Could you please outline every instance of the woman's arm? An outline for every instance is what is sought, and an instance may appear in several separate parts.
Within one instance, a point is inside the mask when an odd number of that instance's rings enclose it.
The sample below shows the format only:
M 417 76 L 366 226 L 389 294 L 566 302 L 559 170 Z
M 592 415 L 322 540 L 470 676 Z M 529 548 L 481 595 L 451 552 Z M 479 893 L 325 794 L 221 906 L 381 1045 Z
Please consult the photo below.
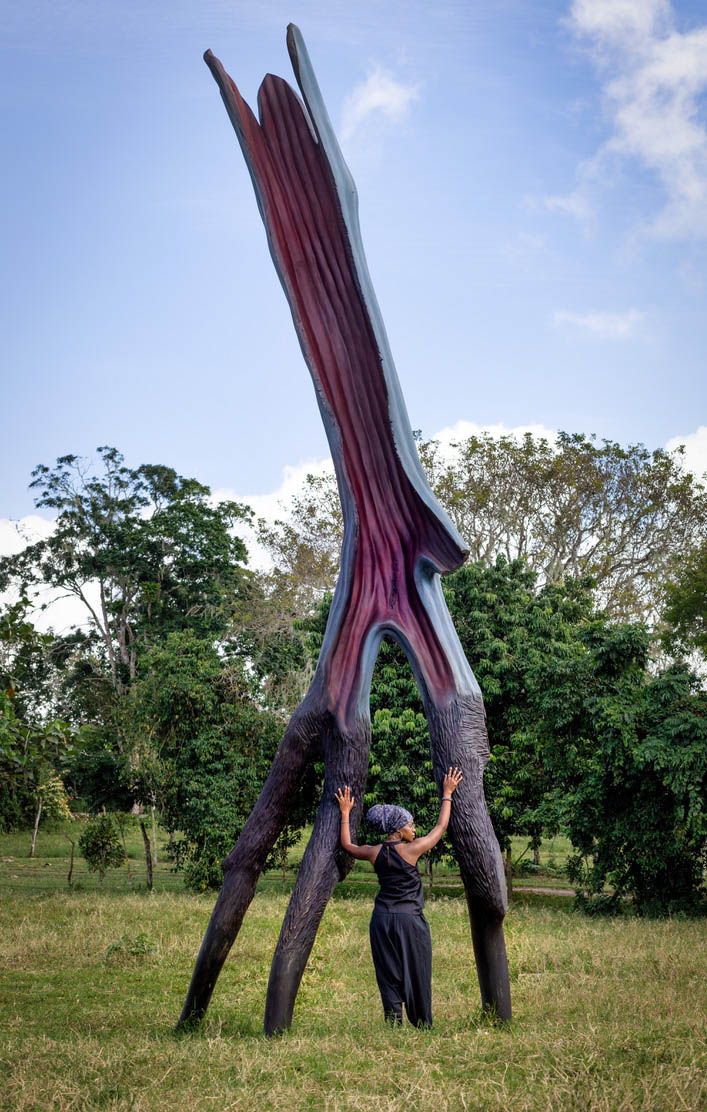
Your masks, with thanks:
M 355 800 L 351 795 L 350 788 L 346 785 L 342 791 L 341 787 L 334 795 L 339 805 L 341 813 L 340 836 L 340 842 L 342 849 L 358 859 L 373 861 L 377 855 L 378 847 L 368 846 L 359 846 L 351 841 L 349 823 L 349 816 Z
M 447 829 L 451 813 L 451 796 L 463 778 L 459 769 L 450 767 L 443 781 L 443 797 L 438 821 L 434 828 L 426 835 L 411 842 L 404 850 L 407 859 L 409 853 L 416 862 L 420 856 L 432 849 L 439 841 Z

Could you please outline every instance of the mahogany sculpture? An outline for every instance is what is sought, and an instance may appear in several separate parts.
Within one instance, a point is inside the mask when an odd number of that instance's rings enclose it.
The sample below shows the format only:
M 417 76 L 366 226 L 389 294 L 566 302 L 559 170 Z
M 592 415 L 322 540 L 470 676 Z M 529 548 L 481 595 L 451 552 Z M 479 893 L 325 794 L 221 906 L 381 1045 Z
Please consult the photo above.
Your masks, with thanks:
M 354 862 L 339 850 L 339 812 L 333 791 L 349 783 L 356 798 L 351 827 L 355 838 L 361 817 L 370 743 L 369 688 L 377 652 L 384 634 L 398 641 L 406 653 L 421 692 L 430 732 L 434 773 L 439 791 L 446 768 L 458 764 L 465 776 L 455 796 L 449 832 L 459 860 L 467 898 L 482 1001 L 502 1019 L 510 1019 L 511 1005 L 503 926 L 507 893 L 500 852 L 485 804 L 482 779 L 489 752 L 482 694 L 463 652 L 443 598 L 439 575 L 459 567 L 468 555 L 464 543 L 434 497 L 419 462 L 403 398 L 365 260 L 358 224 L 356 191 L 333 132 L 301 34 L 291 24 L 286 42 L 304 104 L 284 80 L 268 73 L 258 90 L 259 123 L 220 63 L 208 50 L 204 57 L 219 87 L 251 174 L 274 263 L 286 293 L 306 363 L 311 373 L 335 465 L 344 520 L 341 570 L 314 679 L 308 693 L 290 721 L 261 794 L 234 849 L 224 861 L 224 880 L 198 956 L 179 1024 L 201 1019 L 252 897 L 266 857 L 284 825 L 307 762 L 317 757 L 326 763 L 323 798 L 290 901 L 272 963 L 265 1012 L 265 1033 L 272 1034 L 290 1027 L 296 995 L 328 898 Z

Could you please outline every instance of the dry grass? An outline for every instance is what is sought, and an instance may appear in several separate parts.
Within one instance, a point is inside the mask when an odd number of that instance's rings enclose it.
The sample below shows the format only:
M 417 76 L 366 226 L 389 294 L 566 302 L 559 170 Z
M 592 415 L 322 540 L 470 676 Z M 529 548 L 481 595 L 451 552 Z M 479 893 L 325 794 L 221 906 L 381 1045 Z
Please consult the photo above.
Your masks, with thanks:
M 707 1108 L 705 1033 L 705 980 L 707 932 L 701 922 L 591 921 L 565 910 L 539 906 L 515 906 L 506 923 L 516 1019 L 508 1029 L 495 1029 L 480 1016 L 465 907 L 459 899 L 436 899 L 428 908 L 434 947 L 434 1031 L 390 1030 L 383 1026 L 367 941 L 368 901 L 336 898 L 331 902 L 302 984 L 291 1034 L 269 1041 L 260 1034 L 269 963 L 287 900 L 282 895 L 258 894 L 220 980 L 208 1018 L 199 1032 L 177 1037 L 173 1030 L 213 899 L 169 892 L 156 895 L 84 892 L 32 894 L 5 888 L 0 924 L 3 961 L 0 1014 L 3 1073 L 0 1108 L 23 1112 L 107 1109 L 146 1112 L 307 1109 L 424 1112 L 470 1110 L 528 1112 L 636 1112 Z M 108 947 L 119 939 L 122 945 L 107 958 Z

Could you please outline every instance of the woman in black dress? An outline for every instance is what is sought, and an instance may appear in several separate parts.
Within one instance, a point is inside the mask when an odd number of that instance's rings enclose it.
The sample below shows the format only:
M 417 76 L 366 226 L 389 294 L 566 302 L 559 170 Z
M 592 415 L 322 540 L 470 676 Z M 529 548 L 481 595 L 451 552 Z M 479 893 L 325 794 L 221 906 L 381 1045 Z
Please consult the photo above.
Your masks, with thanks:
M 424 903 L 421 878 L 417 868 L 418 858 L 434 847 L 446 831 L 451 813 L 452 795 L 462 778 L 460 770 L 450 768 L 443 781 L 443 795 L 439 819 L 435 827 L 424 837 L 416 838 L 413 817 L 405 808 L 378 804 L 369 810 L 366 817 L 368 824 L 387 837 L 382 844 L 359 846 L 350 841 L 349 817 L 354 801 L 348 786 L 338 790 L 335 796 L 341 811 L 340 841 L 342 848 L 356 858 L 373 863 L 380 885 L 370 925 L 370 940 L 375 971 L 386 1020 L 396 1024 L 402 1023 L 402 1003 L 411 1024 L 432 1027 L 431 1000 L 431 946 L 429 926 L 423 912 Z

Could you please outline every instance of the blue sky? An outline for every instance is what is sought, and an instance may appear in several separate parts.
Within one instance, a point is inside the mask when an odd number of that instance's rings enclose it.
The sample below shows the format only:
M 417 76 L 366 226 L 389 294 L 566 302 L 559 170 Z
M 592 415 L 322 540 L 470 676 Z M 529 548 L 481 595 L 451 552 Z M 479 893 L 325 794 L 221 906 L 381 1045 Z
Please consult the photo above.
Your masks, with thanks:
M 271 495 L 306 462 L 328 453 L 311 385 L 269 254 L 245 165 L 202 52 L 211 47 L 252 105 L 267 70 L 292 79 L 284 38 L 289 20 L 301 28 L 358 188 L 364 243 L 413 425 L 429 435 L 464 422 L 484 426 L 560 428 L 655 447 L 683 439 L 706 468 L 707 232 L 707 12 L 701 0 L 543 0 L 298 2 L 193 0 L 24 0 L 0 14 L 1 97 L 5 151 L 0 186 L 4 231 L 0 324 L 5 402 L 0 467 L 0 519 L 31 514 L 30 470 L 65 453 L 91 455 L 99 444 L 117 445 L 131 465 L 155 461 L 243 497 Z

